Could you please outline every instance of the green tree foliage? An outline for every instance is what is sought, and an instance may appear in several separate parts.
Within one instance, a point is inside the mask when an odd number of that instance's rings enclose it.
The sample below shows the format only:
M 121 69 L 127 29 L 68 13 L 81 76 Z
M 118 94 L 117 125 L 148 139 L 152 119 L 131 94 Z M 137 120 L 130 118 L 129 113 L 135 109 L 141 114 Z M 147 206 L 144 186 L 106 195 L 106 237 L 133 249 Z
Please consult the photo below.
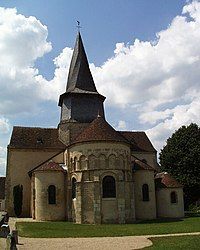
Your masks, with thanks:
M 20 216 L 22 212 L 23 196 L 23 186 L 21 185 L 16 185 L 15 187 L 14 185 L 13 192 L 13 196 L 14 210 L 17 217 L 19 217 Z
M 184 187 L 184 197 L 186 209 L 190 203 L 191 204 L 200 199 L 200 127 L 196 124 L 192 123 L 188 126 L 183 126 L 173 133 L 171 137 L 168 138 L 166 146 L 164 146 L 160 153 L 159 157 L 160 159 L 161 169 L 168 172 L 178 180 Z

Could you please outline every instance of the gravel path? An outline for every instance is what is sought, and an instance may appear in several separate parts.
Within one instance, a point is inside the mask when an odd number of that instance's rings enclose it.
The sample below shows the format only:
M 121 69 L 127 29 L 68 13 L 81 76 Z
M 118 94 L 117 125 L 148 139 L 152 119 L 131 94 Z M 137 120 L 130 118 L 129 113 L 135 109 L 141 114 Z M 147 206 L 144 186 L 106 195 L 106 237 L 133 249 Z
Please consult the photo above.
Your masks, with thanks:
M 151 246 L 152 244 L 151 240 L 148 238 L 157 237 L 179 236 L 190 235 L 200 235 L 200 232 L 193 233 L 183 233 L 158 235 L 136 236 L 114 237 L 105 237 L 83 238 L 29 238 L 19 237 L 19 241 L 20 245 L 17 246 L 19 250 L 47 250 L 62 249 L 79 250 L 77 249 L 86 250 L 116 250 L 127 249 L 125 250 L 141 249 L 145 247 Z
M 21 250 L 49 250 L 62 249 L 79 250 L 77 249 L 86 250 L 118 250 L 127 249 L 125 250 L 139 249 L 152 245 L 152 243 L 148 238 L 141 236 L 130 236 L 125 237 L 109 237 L 87 238 L 36 238 L 38 239 L 30 238 L 21 238 L 20 236 L 19 241 L 20 245 L 18 245 L 18 249 Z

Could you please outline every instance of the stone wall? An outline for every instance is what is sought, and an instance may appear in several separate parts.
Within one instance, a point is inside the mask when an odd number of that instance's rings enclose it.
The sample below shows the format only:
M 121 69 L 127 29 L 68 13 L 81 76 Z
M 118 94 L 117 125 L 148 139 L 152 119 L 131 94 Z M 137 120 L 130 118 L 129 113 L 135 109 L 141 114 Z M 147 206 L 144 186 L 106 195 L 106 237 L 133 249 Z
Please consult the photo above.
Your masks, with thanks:
M 23 185 L 23 206 L 22 217 L 29 217 L 30 215 L 31 186 L 30 177 L 28 176 L 28 172 L 35 167 L 46 160 L 53 156 L 61 150 L 34 150 L 28 149 L 30 150 L 18 149 L 9 149 L 7 159 L 6 186 L 6 209 L 10 216 L 15 216 L 14 212 L 13 203 L 13 187 L 17 185 Z
M 152 166 L 153 168 L 157 169 L 158 166 L 157 161 L 156 153 L 144 152 L 136 152 L 132 151 L 133 158 L 134 157 L 136 157 L 141 160 L 145 159 L 148 165 Z
M 157 209 L 157 216 L 159 217 L 178 218 L 184 217 L 184 209 L 183 192 L 182 188 L 163 188 L 156 190 Z M 177 202 L 175 203 L 171 203 L 171 196 L 170 198 L 171 192 L 175 192 L 177 196 Z
M 33 184 L 35 200 L 34 205 L 35 203 L 35 208 L 33 208 L 35 211 L 35 219 L 38 220 L 54 221 L 61 220 L 65 220 L 66 218 L 66 185 L 65 180 L 66 182 L 66 177 L 64 173 L 61 171 L 55 171 L 49 170 L 51 171 L 36 171 L 33 176 L 34 180 L 34 186 Z M 56 204 L 49 204 L 48 199 L 48 187 L 53 184 L 56 188 Z
M 73 201 L 72 206 L 69 205 L 69 213 L 68 217 L 74 220 L 74 215 L 76 223 L 118 223 L 133 222 L 135 218 L 134 203 L 134 198 L 133 183 L 130 164 L 130 149 L 128 145 L 121 143 L 108 143 L 99 142 L 95 143 L 90 143 L 78 144 L 71 147 L 68 152 L 67 163 L 69 172 L 68 179 L 69 184 L 68 189 L 71 190 L 71 181 L 74 176 L 77 181 L 77 197 Z M 113 176 L 116 183 L 116 198 L 102 198 L 102 181 L 105 176 Z M 70 194 L 68 194 L 69 200 L 70 202 Z
M 134 181 L 135 199 L 135 203 L 136 219 L 155 219 L 156 217 L 156 205 L 155 192 L 154 175 L 154 171 L 144 170 L 137 170 L 133 175 Z M 143 184 L 147 184 L 149 188 L 149 201 L 143 201 L 142 188 Z
M 0 199 L 0 211 L 5 211 L 5 199 Z
M 66 122 L 67 121 L 61 121 L 58 126 L 59 130 L 59 138 L 63 143 L 67 145 L 77 137 L 89 124 L 90 123 L 79 123 L 74 121 L 70 121 Z

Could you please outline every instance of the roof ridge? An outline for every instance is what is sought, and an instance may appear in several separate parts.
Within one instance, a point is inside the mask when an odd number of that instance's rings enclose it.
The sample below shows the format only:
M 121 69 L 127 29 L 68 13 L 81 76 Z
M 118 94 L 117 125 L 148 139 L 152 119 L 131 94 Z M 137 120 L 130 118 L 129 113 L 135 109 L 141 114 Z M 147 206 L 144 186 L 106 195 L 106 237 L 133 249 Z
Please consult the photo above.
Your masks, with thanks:
M 31 177 L 33 171 L 34 171 L 41 166 L 49 161 L 56 156 L 65 151 L 66 150 L 63 150 L 59 152 L 54 155 L 46 160 L 35 167 L 29 171 L 28 172 L 29 177 Z
M 54 129 L 58 130 L 58 128 L 54 127 L 56 128 L 51 128 L 47 127 L 49 128 L 43 127 L 34 127 L 20 126 L 15 126 L 17 125 L 13 126 L 13 128 L 32 128 L 36 129 L 34 128 L 38 129 L 36 128 L 41 129 Z
M 138 160 L 143 163 L 154 169 L 156 172 L 156 169 L 147 163 L 144 162 L 140 159 L 134 155 L 134 159 L 135 157 L 137 161 Z
M 136 159 L 133 160 L 135 161 L 139 161 L 142 165 L 146 165 L 147 167 L 148 168 L 143 170 L 149 170 L 156 171 L 156 169 L 147 163 L 144 162 L 138 158 L 134 156 Z M 136 163 L 137 165 L 137 162 Z

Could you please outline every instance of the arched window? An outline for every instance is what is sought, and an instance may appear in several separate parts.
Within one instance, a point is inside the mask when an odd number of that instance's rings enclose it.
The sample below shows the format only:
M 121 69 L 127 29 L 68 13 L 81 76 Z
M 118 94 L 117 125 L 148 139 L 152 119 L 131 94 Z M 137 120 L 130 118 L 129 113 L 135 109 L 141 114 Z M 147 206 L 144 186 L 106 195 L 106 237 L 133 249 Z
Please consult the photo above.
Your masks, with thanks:
M 72 181 L 72 199 L 75 199 L 76 197 L 76 180 L 73 176 Z
M 74 157 L 74 162 L 73 171 L 76 171 L 77 169 L 77 157 Z
M 148 184 L 143 184 L 142 189 L 142 193 L 143 201 L 149 201 L 149 189 Z
M 103 194 L 103 198 L 115 198 L 116 196 L 116 189 L 115 178 L 111 176 L 105 176 L 103 179 L 102 184 Z
M 171 203 L 173 203 L 173 204 L 178 202 L 177 196 L 176 192 L 173 191 L 173 193 L 172 191 L 170 195 Z
M 48 188 L 48 203 L 51 204 L 56 204 L 56 187 L 54 185 L 50 185 Z

